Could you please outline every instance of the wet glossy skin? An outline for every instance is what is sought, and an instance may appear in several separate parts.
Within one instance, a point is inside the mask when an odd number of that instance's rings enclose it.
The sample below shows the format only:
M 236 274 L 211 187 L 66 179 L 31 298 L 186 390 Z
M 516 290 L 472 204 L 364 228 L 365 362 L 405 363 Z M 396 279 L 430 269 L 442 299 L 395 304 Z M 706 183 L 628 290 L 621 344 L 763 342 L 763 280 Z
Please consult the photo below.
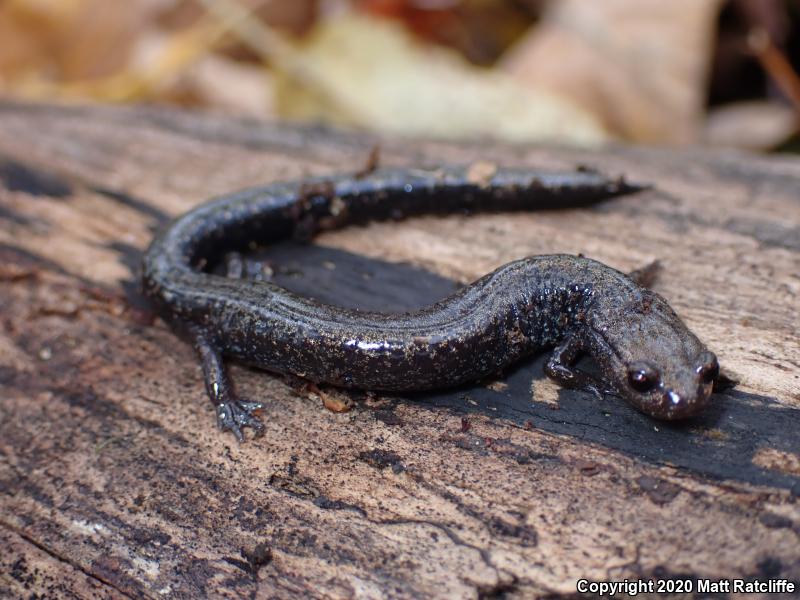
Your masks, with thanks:
M 144 259 L 143 286 L 167 320 L 193 340 L 203 363 L 208 393 L 217 408 L 218 423 L 241 438 L 242 426 L 263 427 L 252 414 L 261 405 L 237 399 L 223 366 L 223 356 L 231 356 L 263 368 L 349 388 L 396 391 L 444 388 L 487 377 L 525 356 L 546 348 L 555 348 L 544 371 L 563 385 L 617 393 L 648 415 L 666 420 L 691 416 L 706 407 L 718 369 L 716 359 L 658 295 L 642 287 L 626 275 L 591 259 L 564 255 L 535 256 L 509 263 L 434 305 L 409 313 L 389 314 L 343 309 L 301 297 L 267 281 L 244 280 L 210 274 L 209 268 L 227 254 L 246 250 L 253 242 L 263 244 L 354 223 L 426 213 L 551 209 L 583 205 L 639 188 L 586 171 L 556 174 L 501 170 L 478 180 L 462 169 L 449 168 L 432 171 L 379 170 L 363 178 L 341 177 L 267 186 L 219 198 L 180 217 L 152 243 Z M 602 369 L 603 381 L 598 381 L 572 366 L 583 352 L 592 356 Z

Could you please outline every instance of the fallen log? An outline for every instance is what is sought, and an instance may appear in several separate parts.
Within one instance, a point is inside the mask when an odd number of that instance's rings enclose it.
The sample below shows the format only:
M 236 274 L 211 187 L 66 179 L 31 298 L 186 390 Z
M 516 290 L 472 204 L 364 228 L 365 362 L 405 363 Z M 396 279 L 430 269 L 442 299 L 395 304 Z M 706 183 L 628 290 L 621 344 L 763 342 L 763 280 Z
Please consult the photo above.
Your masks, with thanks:
M 800 358 L 798 304 L 800 289 L 800 160 L 721 152 L 618 147 L 600 152 L 520 146 L 407 141 L 157 109 L 41 106 L 0 104 L 0 545 L 0 589 L 11 598 L 34 593 L 94 597 L 516 597 L 575 593 L 577 580 L 768 578 L 800 579 L 800 441 Z M 409 396 L 388 396 L 309 390 L 271 374 L 233 365 L 233 376 L 243 396 L 265 401 L 265 436 L 242 444 L 216 430 L 194 352 L 152 315 L 137 286 L 140 256 L 158 226 L 209 197 L 264 182 L 363 169 L 373 160 L 376 144 L 384 165 L 428 166 L 486 160 L 505 165 L 566 169 L 586 165 L 655 185 L 652 190 L 578 210 L 529 214 L 426 217 L 326 232 L 309 244 L 285 243 L 266 250 L 279 284 L 330 303 L 382 310 L 404 310 L 426 305 L 509 260 L 538 253 L 581 253 L 626 271 L 659 259 L 663 267 L 654 286 L 719 357 L 723 370 L 739 384 L 717 395 L 709 412 L 686 423 L 666 424 L 643 416 L 619 400 L 558 388 L 543 377 L 539 356 L 493 381 L 462 389 Z

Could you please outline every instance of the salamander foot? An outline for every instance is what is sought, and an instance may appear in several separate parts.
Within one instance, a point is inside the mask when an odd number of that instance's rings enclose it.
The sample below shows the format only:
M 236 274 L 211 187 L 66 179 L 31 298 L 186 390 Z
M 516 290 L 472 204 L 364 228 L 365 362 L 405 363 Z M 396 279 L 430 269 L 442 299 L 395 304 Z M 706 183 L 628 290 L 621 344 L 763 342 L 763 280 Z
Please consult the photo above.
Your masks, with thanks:
M 223 431 L 230 430 L 240 442 L 244 441 L 242 427 L 252 427 L 257 437 L 264 433 L 264 424 L 253 414 L 264 407 L 261 403 L 242 400 L 238 398 L 223 363 L 222 354 L 213 342 L 213 338 L 209 338 L 201 328 L 194 328 L 189 331 L 193 335 L 195 347 L 201 360 L 207 393 L 215 408 L 218 426 Z
M 225 258 L 226 274 L 227 278 L 240 279 L 246 279 L 252 281 L 270 281 L 272 278 L 272 270 L 268 264 L 244 257 L 240 253 L 232 252 L 227 254 Z
M 606 394 L 614 394 L 613 390 L 608 390 L 606 384 L 601 380 L 573 366 L 582 349 L 581 341 L 576 337 L 569 337 L 556 347 L 544 366 L 544 371 L 546 375 L 564 387 L 586 391 L 593 394 L 598 400 L 602 400 Z
M 238 400 L 233 400 L 220 403 L 216 406 L 218 427 L 223 431 L 230 430 L 236 437 L 241 442 L 245 439 L 241 430 L 244 427 L 253 427 L 256 437 L 260 437 L 264 432 L 264 426 L 260 419 L 253 414 L 262 409 L 263 403 Z

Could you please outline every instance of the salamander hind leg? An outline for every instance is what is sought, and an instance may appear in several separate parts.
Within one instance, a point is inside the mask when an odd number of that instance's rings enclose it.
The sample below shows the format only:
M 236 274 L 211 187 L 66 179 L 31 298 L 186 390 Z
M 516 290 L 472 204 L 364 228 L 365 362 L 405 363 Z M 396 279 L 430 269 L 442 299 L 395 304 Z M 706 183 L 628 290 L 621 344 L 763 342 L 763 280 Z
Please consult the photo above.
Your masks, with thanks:
M 659 260 L 655 260 L 629 273 L 628 276 L 635 282 L 642 287 L 649 288 L 655 283 L 662 269 L 662 266 Z
M 573 366 L 583 349 L 582 342 L 575 336 L 568 336 L 562 343 L 555 348 L 544 366 L 544 371 L 546 375 L 564 387 L 589 391 L 600 399 L 607 393 L 614 393 L 607 389 L 603 382 L 594 376 Z
M 270 281 L 272 278 L 272 270 L 268 264 L 264 263 L 248 258 L 237 252 L 231 252 L 225 255 L 225 261 L 226 277 L 234 279 L 245 279 L 253 281 Z
M 257 437 L 264 433 L 264 424 L 253 414 L 264 407 L 261 403 L 242 400 L 236 396 L 232 384 L 224 366 L 222 355 L 216 347 L 206 335 L 198 331 L 192 331 L 194 338 L 194 343 L 201 360 L 207 392 L 215 408 L 218 426 L 223 431 L 230 430 L 240 442 L 244 440 L 242 427 L 252 427 Z

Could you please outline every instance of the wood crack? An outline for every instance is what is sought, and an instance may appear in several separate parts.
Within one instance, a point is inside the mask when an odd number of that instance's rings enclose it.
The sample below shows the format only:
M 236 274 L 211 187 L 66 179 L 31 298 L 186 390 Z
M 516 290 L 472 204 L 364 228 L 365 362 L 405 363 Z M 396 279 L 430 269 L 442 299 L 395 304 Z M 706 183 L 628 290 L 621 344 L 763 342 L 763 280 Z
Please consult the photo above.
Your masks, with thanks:
M 101 585 L 110 588 L 126 598 L 133 600 L 134 597 L 115 585 L 113 582 L 106 580 L 87 569 L 78 562 L 62 556 L 46 545 L 34 539 L 34 538 L 8 523 L 4 521 L 0 520 L 0 526 L 15 534 L 39 550 L 61 563 L 69 566 L 80 572 L 89 578 Z M 147 594 L 147 597 L 154 598 L 152 595 Z
M 499 583 L 491 587 L 492 589 L 499 586 L 506 586 L 510 585 L 518 579 L 514 574 L 499 568 L 493 562 L 487 550 L 478 546 L 466 542 L 462 539 L 446 525 L 434 521 L 423 519 L 393 519 L 375 520 L 367 518 L 367 521 L 379 526 L 410 525 L 424 525 L 432 527 L 440 531 L 446 535 L 451 542 L 457 546 L 470 549 L 478 553 L 483 563 L 495 573 Z M 476 584 L 476 588 L 480 593 L 486 588 Z

